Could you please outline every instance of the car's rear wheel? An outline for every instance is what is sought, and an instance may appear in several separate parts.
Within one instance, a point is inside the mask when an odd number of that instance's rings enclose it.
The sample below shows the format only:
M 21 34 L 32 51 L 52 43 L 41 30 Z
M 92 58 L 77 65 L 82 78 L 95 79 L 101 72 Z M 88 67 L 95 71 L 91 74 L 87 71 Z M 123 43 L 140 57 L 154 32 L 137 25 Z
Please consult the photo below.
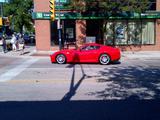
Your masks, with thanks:
M 100 64 L 105 65 L 109 64 L 110 60 L 110 59 L 109 55 L 105 54 L 101 54 L 99 58 L 99 60 Z
M 65 55 L 61 54 L 59 54 L 58 56 L 57 54 L 56 61 L 58 64 L 64 64 L 66 62 L 66 58 Z

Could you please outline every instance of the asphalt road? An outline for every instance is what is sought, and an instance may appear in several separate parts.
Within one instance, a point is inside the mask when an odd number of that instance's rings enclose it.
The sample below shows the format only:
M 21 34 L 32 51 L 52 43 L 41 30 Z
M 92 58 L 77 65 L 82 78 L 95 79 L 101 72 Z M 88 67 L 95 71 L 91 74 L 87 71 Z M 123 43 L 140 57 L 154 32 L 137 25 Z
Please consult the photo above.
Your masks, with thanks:
M 32 58 L 28 57 L 24 58 L 5 57 L 1 57 L 0 70 L 0 91 L 1 97 L 0 101 L 10 101 L 41 100 L 61 100 L 65 99 L 70 100 L 113 100 L 111 99 L 118 100 L 129 98 L 130 96 L 134 96 L 138 99 L 153 99 L 160 98 L 160 93 L 159 95 L 160 87 L 160 59 L 144 59 L 146 60 L 138 59 L 128 59 L 124 58 L 118 63 L 113 63 L 109 65 L 89 64 L 66 64 L 62 65 L 56 64 L 51 64 L 49 58 Z M 67 96 L 69 93 L 69 97 Z
M 40 119 L 44 120 L 49 119 L 64 119 L 71 120 L 94 119 L 99 120 L 103 119 L 108 120 L 115 120 L 119 119 L 128 120 L 159 120 L 160 118 L 160 59 L 130 59 L 124 58 L 118 63 L 113 63 L 109 65 L 87 64 L 64 64 L 66 65 L 51 64 L 48 58 L 33 58 L 27 57 L 23 58 L 5 57 L 0 56 L 0 115 L 3 120 L 8 120 L 13 119 L 17 120 Z

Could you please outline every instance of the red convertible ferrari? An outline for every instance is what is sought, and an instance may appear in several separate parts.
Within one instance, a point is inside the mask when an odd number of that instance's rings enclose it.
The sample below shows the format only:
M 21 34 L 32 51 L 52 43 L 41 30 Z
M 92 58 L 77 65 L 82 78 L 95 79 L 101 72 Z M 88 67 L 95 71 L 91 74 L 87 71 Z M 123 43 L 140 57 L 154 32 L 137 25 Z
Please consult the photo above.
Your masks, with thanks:
M 52 63 L 56 63 L 55 62 L 59 64 L 70 63 L 99 63 L 105 65 L 112 61 L 117 61 L 119 60 L 121 56 L 120 51 L 118 48 L 114 48 L 109 46 L 100 45 L 102 44 L 88 43 L 90 44 L 86 44 L 80 47 L 79 49 L 61 50 L 50 55 L 51 61 Z

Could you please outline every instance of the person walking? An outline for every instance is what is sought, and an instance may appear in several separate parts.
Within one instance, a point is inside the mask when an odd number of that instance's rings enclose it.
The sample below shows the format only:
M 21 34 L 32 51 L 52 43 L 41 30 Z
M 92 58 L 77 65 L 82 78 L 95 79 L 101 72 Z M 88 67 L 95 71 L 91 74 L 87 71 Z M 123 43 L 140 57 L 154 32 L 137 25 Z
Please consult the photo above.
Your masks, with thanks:
M 13 34 L 12 37 L 11 42 L 12 46 L 12 50 L 15 51 L 17 50 L 16 43 L 17 42 L 15 34 Z
M 2 42 L 3 52 L 6 53 L 7 51 L 7 49 L 6 38 L 4 34 L 2 37 Z
M 20 55 L 23 55 L 24 54 L 25 44 L 24 40 L 22 35 L 20 33 L 18 41 L 19 50 L 21 51 Z

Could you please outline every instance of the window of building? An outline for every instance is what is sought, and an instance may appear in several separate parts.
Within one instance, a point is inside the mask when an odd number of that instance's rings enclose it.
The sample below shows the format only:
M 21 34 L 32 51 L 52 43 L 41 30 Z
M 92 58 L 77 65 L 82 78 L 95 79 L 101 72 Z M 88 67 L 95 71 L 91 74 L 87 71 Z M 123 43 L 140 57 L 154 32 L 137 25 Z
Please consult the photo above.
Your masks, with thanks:
M 52 22 L 51 23 L 51 46 L 58 45 L 59 44 L 58 35 L 57 27 L 57 23 L 58 22 L 54 21 Z
M 76 39 L 74 38 L 76 37 L 75 34 L 75 20 L 61 20 L 61 29 L 62 27 L 61 32 L 61 41 L 63 46 L 64 44 L 65 43 L 75 42 Z M 52 46 L 57 45 L 59 45 L 58 28 L 57 30 L 57 21 L 53 21 L 52 23 L 51 21 L 51 44 Z
M 114 22 L 108 21 L 108 23 L 107 23 L 104 35 L 104 40 L 105 38 L 104 44 L 109 45 L 113 45 L 114 43 L 113 44 L 114 40 L 113 42 L 114 38 Z M 104 27 L 105 27 L 105 26 L 104 25 Z
M 115 43 L 116 45 L 120 45 L 123 44 L 121 45 L 127 44 L 127 25 L 126 21 L 116 21 L 115 24 L 114 28 L 115 38 Z
M 149 9 L 147 10 L 156 10 L 156 0 L 149 0 Z
M 139 21 L 130 20 L 129 22 L 128 20 L 128 27 L 127 25 L 128 29 L 127 28 L 128 35 L 128 44 L 140 44 L 141 42 L 141 22 Z
M 155 21 L 153 20 L 122 20 L 120 21 L 110 21 L 107 23 L 105 32 L 104 36 L 105 40 L 104 44 L 109 45 L 132 45 L 151 44 L 155 44 Z
M 155 25 L 153 21 L 145 21 L 143 22 L 142 23 L 142 44 L 154 44 L 155 36 Z

